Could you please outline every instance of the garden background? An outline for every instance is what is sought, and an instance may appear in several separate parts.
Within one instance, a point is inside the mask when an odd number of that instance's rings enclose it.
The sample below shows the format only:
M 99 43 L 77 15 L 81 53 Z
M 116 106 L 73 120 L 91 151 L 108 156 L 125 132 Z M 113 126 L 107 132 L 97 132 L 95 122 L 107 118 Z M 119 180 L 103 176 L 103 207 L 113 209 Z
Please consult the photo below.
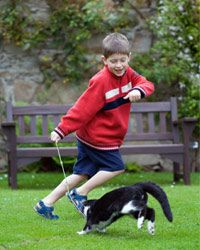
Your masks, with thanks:
M 129 39 L 131 46 L 132 58 L 130 64 L 136 71 L 155 83 L 156 92 L 147 101 L 162 101 L 167 100 L 172 96 L 178 96 L 179 118 L 187 116 L 200 118 L 199 101 L 200 73 L 199 69 L 200 51 L 200 34 L 199 30 L 200 6 L 200 0 L 102 0 L 76 0 L 0 0 L 0 123 L 5 119 L 5 101 L 10 101 L 17 105 L 54 103 L 59 104 L 72 103 L 77 99 L 87 86 L 89 78 L 103 66 L 100 60 L 101 52 L 101 41 L 105 34 L 116 31 L 124 33 Z M 41 229 L 40 220 L 35 218 L 29 210 L 30 206 L 34 205 L 35 200 L 51 190 L 62 178 L 61 173 L 50 174 L 46 171 L 58 171 L 60 167 L 57 158 L 47 162 L 42 161 L 24 169 L 19 178 L 19 190 L 15 192 L 9 190 L 6 181 L 7 162 L 6 158 L 5 139 L 0 127 L 0 184 L 1 224 L 4 231 L 0 239 L 0 248 L 23 249 L 66 249 L 63 245 L 65 241 L 65 233 L 71 228 L 69 235 L 75 242 L 80 239 L 74 236 L 75 230 L 79 230 L 83 223 L 71 208 L 70 217 L 75 219 L 75 224 L 66 226 L 64 221 L 55 225 L 53 231 L 50 223 L 43 224 Z M 155 249 L 199 249 L 199 222 L 194 218 L 199 217 L 198 204 L 199 193 L 198 189 L 199 183 L 198 173 L 199 169 L 199 162 L 198 151 L 192 156 L 194 161 L 192 187 L 174 186 L 166 170 L 171 170 L 170 162 L 157 158 L 146 158 L 147 163 L 141 158 L 137 158 L 129 164 L 129 174 L 110 185 L 98 189 L 91 195 L 97 197 L 116 186 L 147 179 L 153 180 L 161 184 L 168 193 L 174 190 L 170 196 L 177 218 L 176 222 L 172 227 L 164 222 L 159 225 L 161 231 L 167 231 L 167 237 L 160 234 L 157 238 L 161 245 L 157 244 Z M 96 243 L 97 247 L 93 249 L 110 249 L 114 246 L 121 248 L 117 245 L 109 245 L 109 233 L 106 237 L 94 235 L 86 241 L 81 240 L 77 246 L 71 245 L 67 249 L 88 249 L 93 248 L 89 241 L 103 240 L 104 244 L 102 248 Z M 124 227 L 120 221 L 118 235 L 120 240 L 124 237 L 127 241 L 127 245 L 122 244 L 122 249 L 129 249 L 132 244 L 132 231 L 128 231 L 128 236 L 124 236 Z M 148 238 L 149 248 L 142 242 L 140 233 L 136 233 L 136 249 L 153 249 L 155 243 Z M 65 218 L 64 201 L 58 204 L 58 210 Z M 199 122 L 193 136 L 193 141 L 199 141 Z M 66 163 L 71 170 L 74 159 L 66 159 Z M 10 217 L 8 205 L 13 207 L 14 214 Z M 113 242 L 116 228 L 111 228 L 111 235 Z M 38 233 L 35 228 L 32 235 L 29 227 L 39 228 Z M 158 212 L 158 220 L 162 220 L 162 213 Z M 60 227 L 61 232 L 60 236 L 55 236 Z M 47 243 L 53 239 L 56 241 L 53 245 Z M 172 235 L 176 232 L 178 242 Z M 24 221 L 19 228 L 20 218 Z M 154 175 L 156 170 L 163 171 Z M 39 238 L 42 244 L 36 244 Z M 79 228 L 74 227 L 77 221 Z M 177 194 L 182 194 L 178 200 Z M 166 241 L 169 247 L 165 245 Z
M 102 67 L 101 57 L 101 42 L 106 33 L 117 31 L 124 33 L 128 38 L 131 45 L 132 59 L 130 65 L 137 71 L 155 83 L 155 92 L 147 101 L 166 101 L 172 96 L 178 97 L 179 103 L 179 117 L 187 116 L 199 117 L 199 57 L 199 1 L 192 0 L 162 1 L 155 0 L 127 1 L 108 0 L 100 1 L 91 0 L 87 1 L 82 0 L 76 1 L 69 0 L 47 1 L 39 1 L 7 0 L 0 2 L 0 104 L 0 124 L 3 120 L 5 115 L 5 101 L 11 101 L 17 105 L 54 103 L 58 104 L 73 103 L 85 89 L 91 76 Z M 136 156 L 132 160 L 139 164 L 165 168 L 171 170 L 171 162 L 154 155 L 153 157 L 148 156 L 145 158 Z M 0 169 L 4 169 L 6 164 L 5 142 L 0 128 Z M 199 140 L 199 126 L 196 126 L 194 142 Z M 198 157 L 194 156 L 194 161 L 198 162 Z

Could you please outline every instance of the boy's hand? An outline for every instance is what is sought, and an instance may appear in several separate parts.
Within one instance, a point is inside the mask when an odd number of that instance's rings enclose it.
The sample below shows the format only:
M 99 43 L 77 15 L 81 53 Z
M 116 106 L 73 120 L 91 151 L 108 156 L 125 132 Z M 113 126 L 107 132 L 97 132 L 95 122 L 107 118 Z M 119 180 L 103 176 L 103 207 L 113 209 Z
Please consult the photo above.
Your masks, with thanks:
M 131 91 L 123 98 L 125 99 L 129 99 L 131 103 L 132 102 L 142 99 L 141 98 L 141 92 L 139 90 L 135 89 Z
M 53 132 L 52 130 L 51 135 L 50 137 L 53 142 L 58 142 L 61 138 L 58 134 L 58 132 L 57 134 L 54 130 Z

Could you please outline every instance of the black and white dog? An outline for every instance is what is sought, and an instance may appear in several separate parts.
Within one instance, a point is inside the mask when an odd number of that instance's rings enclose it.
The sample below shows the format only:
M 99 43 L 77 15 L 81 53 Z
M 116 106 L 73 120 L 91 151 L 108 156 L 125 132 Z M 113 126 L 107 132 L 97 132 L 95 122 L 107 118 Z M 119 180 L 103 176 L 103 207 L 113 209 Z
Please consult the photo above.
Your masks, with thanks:
M 106 227 L 107 227 L 115 221 L 121 217 L 125 215 L 130 215 L 137 219 L 137 228 L 141 229 L 146 219 L 148 221 L 147 226 L 148 232 L 153 235 L 155 231 L 154 224 L 155 226 L 155 210 L 147 206 L 148 197 L 147 193 L 151 194 L 155 198 L 158 200 L 168 221 L 172 222 L 173 218 L 168 199 L 165 192 L 157 184 L 150 182 L 141 182 L 134 185 L 125 187 L 119 188 L 107 193 L 97 200 L 88 200 L 84 202 L 84 213 L 86 217 L 86 223 L 82 231 L 78 232 L 78 234 L 85 234 L 90 232 L 94 230 L 101 232 L 105 232 Z

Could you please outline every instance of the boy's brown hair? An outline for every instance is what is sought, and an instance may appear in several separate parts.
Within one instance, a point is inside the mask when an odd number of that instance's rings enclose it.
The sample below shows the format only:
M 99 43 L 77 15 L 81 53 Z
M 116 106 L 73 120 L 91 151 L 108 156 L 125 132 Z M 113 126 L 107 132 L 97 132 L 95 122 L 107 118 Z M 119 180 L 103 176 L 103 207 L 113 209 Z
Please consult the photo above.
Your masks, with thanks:
M 120 33 L 115 32 L 108 35 L 103 39 L 102 46 L 102 52 L 105 57 L 106 58 L 107 58 L 113 54 L 117 53 L 121 54 L 125 54 L 129 55 L 130 53 L 130 47 L 129 42 L 126 36 Z

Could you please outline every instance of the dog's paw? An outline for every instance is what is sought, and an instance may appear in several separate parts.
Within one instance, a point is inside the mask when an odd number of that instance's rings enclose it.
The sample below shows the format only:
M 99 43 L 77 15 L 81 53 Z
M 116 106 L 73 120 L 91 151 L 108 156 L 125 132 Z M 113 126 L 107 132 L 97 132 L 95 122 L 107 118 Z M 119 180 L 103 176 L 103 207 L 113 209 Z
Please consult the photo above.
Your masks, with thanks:
M 87 234 L 87 232 L 83 230 L 76 233 L 80 234 L 78 235 L 82 235 Z
M 105 233 L 106 232 L 106 228 L 100 229 L 97 228 L 96 230 L 101 233 Z
M 140 229 L 141 229 L 144 224 L 144 216 L 140 217 L 139 217 L 137 221 L 137 228 Z
M 147 227 L 149 234 L 154 235 L 155 233 L 155 223 L 150 221 L 148 221 L 147 226 Z

